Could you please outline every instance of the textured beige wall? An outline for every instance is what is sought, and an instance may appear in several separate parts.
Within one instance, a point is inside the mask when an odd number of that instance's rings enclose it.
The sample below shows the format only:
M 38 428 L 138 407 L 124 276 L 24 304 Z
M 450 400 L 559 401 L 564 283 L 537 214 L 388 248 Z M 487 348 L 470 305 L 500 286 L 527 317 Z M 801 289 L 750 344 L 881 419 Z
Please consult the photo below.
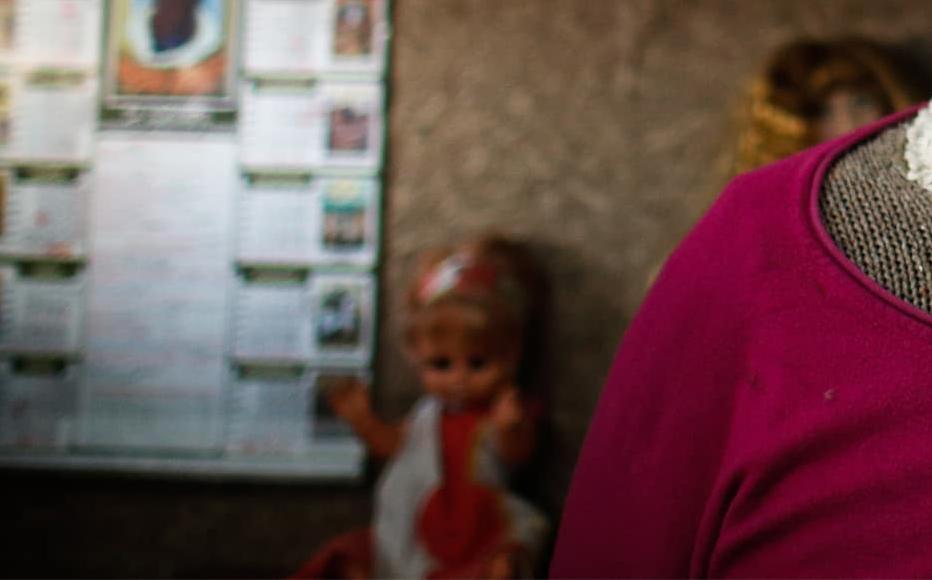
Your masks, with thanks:
M 399 416 L 417 394 L 417 386 L 401 355 L 397 338 L 401 291 L 417 251 L 490 226 L 525 237 L 536 247 L 555 290 L 549 354 L 543 359 L 551 392 L 552 449 L 539 474 L 546 505 L 558 506 L 615 345 L 642 298 L 646 273 L 698 218 L 715 183 L 711 170 L 725 142 L 726 112 L 743 81 L 772 47 L 799 34 L 828 35 L 857 32 L 906 44 L 922 63 L 932 54 L 932 14 L 922 0 L 396 0 L 389 167 L 385 225 L 385 259 L 378 403 L 387 414 Z M 170 484 L 108 479 L 28 476 L 10 479 L 17 490 L 3 499 L 5 575 L 106 576 L 272 576 L 285 574 L 323 540 L 368 518 L 368 489 Z

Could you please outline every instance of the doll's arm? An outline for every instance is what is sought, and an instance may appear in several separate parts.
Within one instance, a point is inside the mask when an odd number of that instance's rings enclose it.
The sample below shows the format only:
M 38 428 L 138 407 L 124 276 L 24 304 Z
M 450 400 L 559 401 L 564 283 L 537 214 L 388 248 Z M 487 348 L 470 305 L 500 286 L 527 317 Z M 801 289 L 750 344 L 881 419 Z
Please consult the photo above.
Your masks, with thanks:
M 383 421 L 373 412 L 368 389 L 360 382 L 356 380 L 331 388 L 327 394 L 328 402 L 336 414 L 348 422 L 356 434 L 364 441 L 372 455 L 379 459 L 387 459 L 393 456 L 400 447 L 404 433 L 404 425 L 400 423 L 391 423 Z
M 503 462 L 508 465 L 519 465 L 527 461 L 532 455 L 536 442 L 536 426 L 534 418 L 520 397 L 516 388 L 510 387 L 500 394 L 494 403 L 492 409 L 491 420 L 495 435 L 495 442 Z

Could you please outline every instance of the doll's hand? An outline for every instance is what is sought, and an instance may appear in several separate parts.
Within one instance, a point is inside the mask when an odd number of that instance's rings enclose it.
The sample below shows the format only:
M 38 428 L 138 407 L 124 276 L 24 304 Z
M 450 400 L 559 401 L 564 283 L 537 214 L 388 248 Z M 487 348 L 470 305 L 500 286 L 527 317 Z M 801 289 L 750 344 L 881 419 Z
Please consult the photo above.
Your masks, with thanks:
M 371 403 L 368 389 L 359 379 L 349 378 L 328 388 L 326 395 L 327 402 L 336 414 L 354 426 L 359 426 L 372 417 Z
M 351 377 L 335 381 L 326 387 L 325 394 L 328 403 L 336 414 L 348 422 L 356 434 L 363 440 L 374 457 L 380 459 L 387 459 L 393 456 L 400 447 L 404 436 L 404 425 L 384 422 L 378 418 L 372 409 L 369 389 L 361 380 Z
M 517 465 L 525 463 L 533 453 L 536 438 L 534 421 L 520 397 L 516 388 L 510 386 L 498 396 L 494 402 L 490 414 L 490 423 L 495 436 L 496 445 L 502 459 L 506 464 Z
M 493 580 L 504 580 L 516 578 L 529 577 L 532 572 L 530 564 L 527 554 L 523 549 L 516 545 L 504 546 L 496 552 L 489 561 L 484 572 L 484 577 Z
M 491 580 L 508 580 L 516 577 L 513 559 L 511 553 L 503 552 L 494 556 L 489 564 L 486 577 Z
M 509 387 L 500 393 L 494 402 L 491 412 L 491 421 L 495 428 L 500 431 L 507 431 L 513 429 L 521 423 L 525 418 L 525 412 L 520 399 L 517 389 L 513 387 Z

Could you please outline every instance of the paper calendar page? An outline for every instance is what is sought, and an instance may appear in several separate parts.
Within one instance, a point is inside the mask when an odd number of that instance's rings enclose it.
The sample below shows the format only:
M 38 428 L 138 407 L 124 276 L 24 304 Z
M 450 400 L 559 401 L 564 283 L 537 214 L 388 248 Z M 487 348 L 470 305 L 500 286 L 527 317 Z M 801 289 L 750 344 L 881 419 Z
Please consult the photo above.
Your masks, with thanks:
M 235 313 L 235 339 L 234 356 L 239 360 L 288 361 L 307 362 L 311 354 L 312 322 L 312 310 L 308 282 L 291 283 L 283 282 L 269 282 L 252 279 L 241 279 L 237 286 Z
M 231 235 L 237 180 L 233 139 L 217 136 L 111 135 L 99 142 L 90 207 L 90 247 L 94 258 L 88 268 L 91 285 L 88 307 L 88 332 L 81 402 L 81 443 L 88 446 L 209 450 L 220 446 L 223 420 L 222 395 L 226 377 L 228 287 L 232 257 Z
M 70 278 L 46 279 L 11 274 L 4 283 L 7 300 L 7 313 L 3 337 L 3 350 L 24 353 L 41 354 L 45 353 L 60 354 L 76 353 L 80 349 L 84 319 L 84 278 L 80 274 Z
M 17 451 L 53 451 L 64 452 L 72 444 L 77 390 L 77 368 L 73 365 L 67 365 L 53 372 L 37 373 L 8 361 L 0 362 L 0 446 Z

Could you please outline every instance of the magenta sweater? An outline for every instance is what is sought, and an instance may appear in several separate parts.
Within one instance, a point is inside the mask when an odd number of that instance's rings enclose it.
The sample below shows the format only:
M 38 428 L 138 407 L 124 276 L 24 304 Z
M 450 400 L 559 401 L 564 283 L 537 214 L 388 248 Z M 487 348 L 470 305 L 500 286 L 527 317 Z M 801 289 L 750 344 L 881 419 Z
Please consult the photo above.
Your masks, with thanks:
M 567 501 L 550 574 L 556 577 L 682 576 L 797 577 L 855 576 L 896 577 L 932 575 L 932 316 L 896 298 L 860 272 L 835 246 L 820 221 L 817 196 L 828 166 L 851 146 L 909 114 L 912 110 L 737 179 L 671 257 L 624 338 L 594 416 Z

